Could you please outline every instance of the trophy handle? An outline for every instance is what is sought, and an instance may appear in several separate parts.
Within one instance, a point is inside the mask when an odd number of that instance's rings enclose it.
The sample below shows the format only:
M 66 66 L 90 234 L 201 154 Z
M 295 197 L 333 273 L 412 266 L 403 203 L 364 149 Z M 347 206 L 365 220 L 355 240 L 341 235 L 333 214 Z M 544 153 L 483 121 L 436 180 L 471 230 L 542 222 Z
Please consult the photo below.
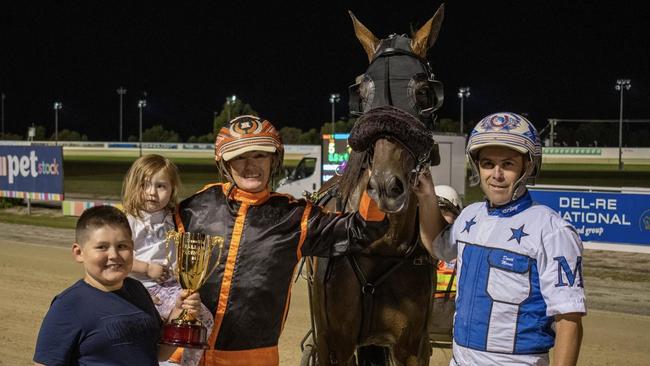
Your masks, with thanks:
M 173 263 L 172 258 L 172 252 L 170 249 L 170 241 L 174 241 L 174 243 L 178 243 L 183 233 L 173 230 L 169 230 L 166 235 L 165 245 L 166 255 L 166 261 L 171 269 L 172 274 L 176 276 L 178 280 L 177 274 L 178 276 L 177 269 L 170 265 Z
M 217 245 L 219 249 L 219 253 L 217 259 L 214 264 L 212 268 L 207 274 L 204 278 L 205 279 L 209 278 L 216 269 L 221 261 L 222 251 L 223 250 L 224 238 L 220 236 L 211 236 L 210 239 L 211 239 L 210 246 L 210 254 L 212 251 Z

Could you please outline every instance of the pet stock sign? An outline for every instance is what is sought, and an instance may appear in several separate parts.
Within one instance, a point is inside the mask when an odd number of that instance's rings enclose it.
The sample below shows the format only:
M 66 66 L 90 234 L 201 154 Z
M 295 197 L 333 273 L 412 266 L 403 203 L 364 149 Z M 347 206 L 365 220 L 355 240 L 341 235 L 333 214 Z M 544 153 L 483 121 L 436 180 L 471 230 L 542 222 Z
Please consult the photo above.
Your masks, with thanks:
M 7 197 L 62 201 L 63 197 L 63 180 L 62 147 L 34 146 L 0 146 L 0 196 Z
M 650 194 L 626 192 L 592 192 L 536 189 L 531 187 L 530 191 L 534 201 L 547 205 L 559 213 L 562 218 L 574 226 L 583 241 L 650 245 Z

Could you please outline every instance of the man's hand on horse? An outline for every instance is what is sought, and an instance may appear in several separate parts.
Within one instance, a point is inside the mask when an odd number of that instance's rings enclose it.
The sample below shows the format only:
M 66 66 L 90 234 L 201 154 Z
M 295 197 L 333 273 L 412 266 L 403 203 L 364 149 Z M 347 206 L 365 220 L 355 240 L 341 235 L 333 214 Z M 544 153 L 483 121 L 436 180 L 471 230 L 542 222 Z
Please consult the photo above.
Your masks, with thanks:
M 418 174 L 416 179 L 415 184 L 412 188 L 413 192 L 415 193 L 419 200 L 428 199 L 435 203 L 435 189 L 430 170 L 426 168 L 422 173 Z

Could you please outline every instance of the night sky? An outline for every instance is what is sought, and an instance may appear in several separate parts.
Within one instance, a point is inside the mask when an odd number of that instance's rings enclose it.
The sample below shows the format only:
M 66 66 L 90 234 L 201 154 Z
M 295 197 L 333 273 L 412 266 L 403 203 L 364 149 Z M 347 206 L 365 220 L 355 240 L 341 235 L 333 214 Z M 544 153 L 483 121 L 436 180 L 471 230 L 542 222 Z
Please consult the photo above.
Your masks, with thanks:
M 179 133 L 184 138 L 211 132 L 213 113 L 222 109 L 226 96 L 234 94 L 279 127 L 317 128 L 330 119 L 329 93 L 336 92 L 343 96 L 336 108 L 337 117 L 347 116 L 347 88 L 367 67 L 367 57 L 356 38 L 347 12 L 348 8 L 380 39 L 392 33 L 409 33 L 410 23 L 419 27 L 433 15 L 441 1 L 187 1 L 178 6 L 143 1 L 7 2 L 0 8 L 0 91 L 5 94 L 5 131 L 23 134 L 29 124 L 45 125 L 52 134 L 54 122 L 53 101 L 64 103 L 59 116 L 59 129 L 73 129 L 87 135 L 90 140 L 118 140 L 119 101 L 116 89 L 123 85 L 128 91 L 124 99 L 125 136 L 137 134 L 138 117 L 137 102 L 146 90 L 148 104 L 144 114 L 144 128 L 158 123 Z M 459 119 L 458 86 L 471 86 L 471 97 L 465 102 L 465 121 L 476 121 L 487 114 L 502 110 L 524 113 L 541 129 L 549 118 L 619 118 L 619 93 L 613 89 L 617 78 L 631 78 L 632 89 L 625 93 L 625 118 L 650 118 L 650 4 L 638 1 L 452 1 L 447 2 L 441 33 L 428 58 L 438 79 L 445 83 L 445 102 L 438 117 Z

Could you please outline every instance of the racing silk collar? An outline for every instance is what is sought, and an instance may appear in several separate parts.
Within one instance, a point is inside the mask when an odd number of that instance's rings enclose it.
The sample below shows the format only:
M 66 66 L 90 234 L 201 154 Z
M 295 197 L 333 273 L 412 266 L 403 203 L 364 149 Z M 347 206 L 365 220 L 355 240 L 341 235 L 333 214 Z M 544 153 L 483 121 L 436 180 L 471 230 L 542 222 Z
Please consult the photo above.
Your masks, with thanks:
M 270 192 L 267 188 L 263 191 L 255 193 L 245 191 L 234 187 L 230 193 L 229 199 L 232 199 L 244 203 L 251 205 L 260 205 L 267 201 L 270 196 Z M 228 182 L 230 183 L 223 184 L 222 188 L 224 195 L 227 195 L 229 190 L 231 189 L 232 183 Z
M 514 216 L 514 215 L 523 211 L 531 206 L 533 202 L 528 190 L 524 195 L 516 200 L 509 203 L 505 205 L 497 207 L 490 207 L 489 201 L 486 201 L 486 207 L 490 216 L 507 217 Z

